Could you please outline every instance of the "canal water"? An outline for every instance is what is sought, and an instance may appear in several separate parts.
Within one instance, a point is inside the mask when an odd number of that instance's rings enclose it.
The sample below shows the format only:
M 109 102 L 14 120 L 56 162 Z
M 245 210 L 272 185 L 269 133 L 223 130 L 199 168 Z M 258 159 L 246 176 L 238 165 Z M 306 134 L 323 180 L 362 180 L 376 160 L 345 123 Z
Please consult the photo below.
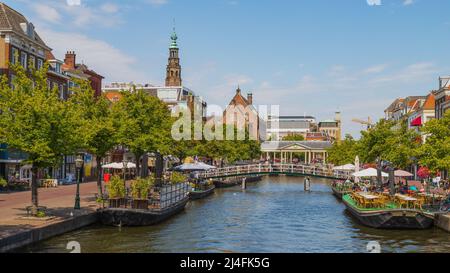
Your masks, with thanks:
M 359 225 L 346 211 L 344 205 L 332 195 L 330 180 L 312 179 L 312 192 L 303 192 L 303 178 L 295 177 L 265 177 L 262 182 L 251 184 L 245 192 L 239 187 L 216 190 L 215 194 L 206 199 L 188 203 L 185 211 L 163 223 L 152 227 L 124 228 L 115 227 L 93 226 L 60 236 L 23 249 L 24 252 L 69 252 L 66 248 L 69 241 L 79 241 L 82 253 L 113 252 L 147 252 L 181 253 L 188 252 L 219 252 L 223 253 L 244 252 L 323 252 L 331 253 L 340 252 L 367 252 L 367 243 L 375 241 L 380 244 L 382 252 L 450 252 L 450 234 L 435 228 L 430 230 L 404 231 L 376 230 Z

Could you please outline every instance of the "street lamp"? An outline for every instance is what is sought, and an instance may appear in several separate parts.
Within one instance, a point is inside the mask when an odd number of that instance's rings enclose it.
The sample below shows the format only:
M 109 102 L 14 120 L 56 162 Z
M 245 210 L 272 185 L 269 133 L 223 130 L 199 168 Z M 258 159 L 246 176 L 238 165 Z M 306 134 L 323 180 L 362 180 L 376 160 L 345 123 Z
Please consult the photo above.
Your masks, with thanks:
M 82 170 L 84 162 L 84 155 L 81 153 L 79 153 L 75 161 L 76 168 L 77 174 L 77 187 L 75 200 L 75 204 L 74 208 L 75 210 L 79 210 L 81 209 L 80 204 L 80 186 L 82 175 Z
M 124 186 L 126 190 L 126 172 L 128 165 L 128 160 L 126 159 L 124 159 L 123 164 L 124 181 Z

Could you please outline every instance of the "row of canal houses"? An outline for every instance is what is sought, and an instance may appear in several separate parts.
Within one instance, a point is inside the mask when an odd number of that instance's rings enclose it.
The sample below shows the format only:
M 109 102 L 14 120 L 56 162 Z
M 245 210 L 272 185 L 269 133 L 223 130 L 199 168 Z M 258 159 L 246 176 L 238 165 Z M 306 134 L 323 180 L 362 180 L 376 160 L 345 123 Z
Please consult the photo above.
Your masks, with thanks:
M 65 56 L 64 61 L 60 60 L 53 55 L 52 50 L 38 34 L 35 30 L 34 25 L 30 22 L 20 13 L 5 4 L 0 2 L 0 75 L 6 75 L 14 89 L 12 81 L 14 79 L 14 75 L 10 69 L 9 64 L 19 64 L 28 69 L 32 67 L 39 69 L 47 62 L 50 66 L 47 74 L 48 78 L 48 87 L 53 88 L 58 87 L 61 99 L 67 99 L 71 88 L 75 86 L 74 79 L 78 79 L 89 80 L 95 92 L 96 96 L 100 96 L 102 91 L 102 83 L 103 77 L 83 64 L 76 63 L 76 54 L 72 51 L 68 51 Z M 7 144 L 0 144 L 0 176 L 10 181 L 15 180 L 26 181 L 30 179 L 30 170 L 31 166 L 23 166 L 22 161 L 27 158 L 24 153 L 7 148 Z M 61 180 L 73 180 L 75 176 L 75 165 L 74 156 L 64 156 L 63 163 L 59 167 L 47 170 L 43 173 L 39 174 L 40 178 L 49 177 Z M 85 161 L 85 176 L 89 177 L 94 175 L 94 161 L 92 156 L 87 155 Z
M 422 134 L 422 140 L 426 141 L 427 135 L 420 130 L 427 122 L 433 119 L 441 119 L 444 115 L 445 112 L 450 111 L 450 77 L 439 77 L 439 89 L 430 91 L 428 94 L 420 96 L 410 96 L 403 98 L 397 98 L 385 111 L 385 117 L 387 120 L 402 121 L 406 122 L 409 129 L 413 129 Z M 445 178 L 449 176 L 449 170 L 444 170 L 441 175 Z

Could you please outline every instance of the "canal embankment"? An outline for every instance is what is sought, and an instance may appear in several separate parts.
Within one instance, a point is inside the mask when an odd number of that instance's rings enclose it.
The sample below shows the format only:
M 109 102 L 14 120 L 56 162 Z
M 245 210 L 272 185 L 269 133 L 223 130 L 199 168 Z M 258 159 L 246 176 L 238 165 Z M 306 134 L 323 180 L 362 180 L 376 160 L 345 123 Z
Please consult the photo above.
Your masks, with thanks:
M 255 222 L 253 226 L 260 226 L 259 220 L 273 218 L 273 213 L 265 214 L 271 211 L 277 211 L 277 204 L 283 204 L 282 214 L 291 217 L 291 213 L 284 212 L 286 208 L 292 209 L 292 213 L 298 213 L 295 209 L 301 201 L 309 205 L 304 207 L 314 210 L 317 208 L 322 208 L 311 215 L 321 215 L 318 220 L 332 219 L 336 217 L 341 226 L 346 223 L 352 231 L 357 224 L 354 219 L 342 217 L 342 206 L 333 197 L 327 183 L 321 180 L 315 182 L 312 194 L 304 194 L 302 190 L 302 183 L 298 183 L 298 179 L 287 177 L 267 177 L 263 180 L 269 180 L 275 183 L 266 182 L 246 192 L 241 192 L 238 188 L 225 191 L 220 191 L 210 198 L 215 201 L 194 202 L 189 207 L 189 223 L 196 223 L 190 218 L 205 219 L 206 223 L 201 224 L 203 228 L 210 229 L 225 219 L 239 219 L 247 221 L 252 218 Z M 27 217 L 25 207 L 29 204 L 30 192 L 6 194 L 0 194 L 0 252 L 10 252 L 29 245 L 39 244 L 48 239 L 69 235 L 73 231 L 101 222 L 97 211 L 98 205 L 95 201 L 96 186 L 94 182 L 81 185 L 81 198 L 82 210 L 77 211 L 73 210 L 75 188 L 70 186 L 53 189 L 40 189 L 41 206 L 46 206 L 49 213 L 47 217 L 40 219 Z M 441 214 L 436 216 L 435 226 L 450 233 L 450 214 Z M 216 213 L 224 207 L 233 208 L 236 204 L 240 204 L 233 209 L 240 212 L 229 217 Z M 296 234 L 305 232 L 311 228 L 295 222 L 291 225 L 295 228 L 291 231 Z M 247 215 L 247 211 L 239 208 L 247 208 L 256 203 L 267 209 L 259 209 L 252 214 Z M 238 228 L 240 220 L 227 223 L 223 233 L 230 227 Z M 171 237 L 173 233 L 154 228 L 159 232 Z M 210 239 L 217 242 L 228 239 L 220 237 Z M 278 220 L 270 219 L 278 231 Z M 182 214 L 175 222 L 180 221 L 188 216 Z M 151 249 L 151 251 L 167 251 L 170 249 Z M 274 227 L 268 227 L 263 233 L 268 233 Z M 379 230 L 367 230 L 378 235 Z M 337 229 L 337 226 L 328 226 L 330 230 Z M 217 233 L 210 230 L 209 237 Z M 145 246 L 138 246 L 136 252 L 141 248 L 145 249 Z M 403 236 L 407 236 L 408 231 L 402 232 Z M 267 245 L 267 250 L 276 250 Z M 198 244 L 198 239 L 191 244 Z M 245 251 L 250 249 L 243 248 L 239 250 Z M 293 248 L 293 252 L 301 249 Z M 427 236 L 434 236 L 432 232 Z M 207 217 L 203 214 L 212 214 Z M 318 225 L 325 224 L 319 221 Z M 182 222 L 181 227 L 186 227 Z M 299 216 L 304 217 L 303 212 Z M 234 237 L 240 237 L 236 233 Z M 192 249 L 186 247 L 186 251 Z M 88 242 L 83 243 L 89 246 Z M 104 228 L 110 232 L 112 230 Z M 141 231 L 147 229 L 137 229 Z
M 436 226 L 448 232 L 450 232 L 450 213 L 446 213 L 448 214 L 437 214 L 435 218 L 435 226 Z
M 76 185 L 62 186 L 55 188 L 51 188 L 39 189 L 40 206 L 46 207 L 46 216 L 39 218 L 29 217 L 26 207 L 30 205 L 31 196 L 31 192 L 0 193 L 0 252 L 6 252 L 56 236 L 96 223 L 98 221 L 97 204 L 95 198 L 95 194 L 97 190 L 96 183 L 84 183 L 80 185 L 80 195 L 82 210 L 73 210 L 76 190 Z

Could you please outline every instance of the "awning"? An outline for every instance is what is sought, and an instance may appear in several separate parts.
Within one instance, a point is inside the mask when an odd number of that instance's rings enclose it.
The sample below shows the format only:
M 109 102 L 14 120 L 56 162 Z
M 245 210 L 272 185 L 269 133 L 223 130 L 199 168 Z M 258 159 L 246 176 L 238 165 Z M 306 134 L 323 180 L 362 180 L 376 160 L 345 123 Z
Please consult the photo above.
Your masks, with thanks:
M 369 168 L 358 172 L 353 173 L 352 175 L 355 177 L 377 177 L 377 170 L 373 168 Z M 386 173 L 382 172 L 382 177 L 388 177 L 390 176 Z
M 122 162 L 120 163 L 113 163 L 107 164 L 102 166 L 103 169 L 124 169 L 124 165 L 126 165 Z M 136 168 L 136 164 L 131 162 L 128 162 L 127 165 L 127 169 L 134 169 Z
M 412 119 L 411 126 L 422 126 L 422 119 L 420 115 L 419 117 L 418 117 L 413 120 Z

